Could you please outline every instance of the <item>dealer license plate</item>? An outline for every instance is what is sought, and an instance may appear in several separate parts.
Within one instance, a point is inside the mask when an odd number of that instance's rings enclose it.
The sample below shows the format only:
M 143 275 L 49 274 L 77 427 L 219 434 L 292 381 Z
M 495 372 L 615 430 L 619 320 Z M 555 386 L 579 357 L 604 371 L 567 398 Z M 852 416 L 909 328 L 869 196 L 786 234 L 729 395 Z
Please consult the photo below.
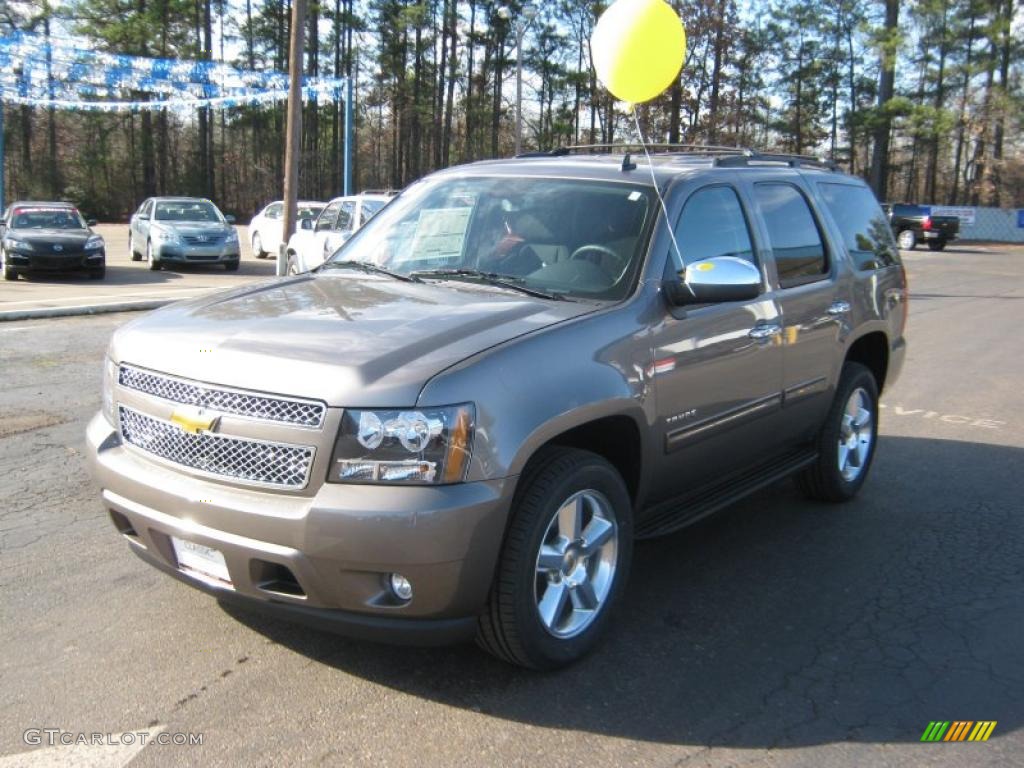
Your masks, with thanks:
M 171 536 L 171 541 L 180 569 L 219 583 L 231 586 L 231 581 L 224 556 L 219 550 L 194 542 Z

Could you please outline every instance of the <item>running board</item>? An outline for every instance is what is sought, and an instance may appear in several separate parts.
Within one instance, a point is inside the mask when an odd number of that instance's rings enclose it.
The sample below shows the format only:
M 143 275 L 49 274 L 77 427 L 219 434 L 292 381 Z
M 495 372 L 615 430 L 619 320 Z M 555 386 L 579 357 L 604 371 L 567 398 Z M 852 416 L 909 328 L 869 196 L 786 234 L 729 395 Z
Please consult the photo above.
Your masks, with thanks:
M 651 538 L 671 533 L 681 529 L 811 464 L 818 458 L 814 450 L 803 449 L 785 455 L 776 460 L 760 466 L 753 472 L 728 478 L 694 495 L 677 497 L 648 508 L 638 522 L 635 531 L 635 539 Z

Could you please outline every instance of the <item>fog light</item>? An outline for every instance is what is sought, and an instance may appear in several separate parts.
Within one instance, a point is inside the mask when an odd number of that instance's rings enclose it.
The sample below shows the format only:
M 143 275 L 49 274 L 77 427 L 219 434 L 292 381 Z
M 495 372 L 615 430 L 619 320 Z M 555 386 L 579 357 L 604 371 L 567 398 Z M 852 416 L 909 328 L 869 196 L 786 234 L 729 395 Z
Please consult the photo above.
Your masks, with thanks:
M 390 576 L 390 588 L 396 597 L 403 601 L 407 601 L 411 599 L 413 594 L 412 586 L 408 579 L 399 573 L 392 573 Z

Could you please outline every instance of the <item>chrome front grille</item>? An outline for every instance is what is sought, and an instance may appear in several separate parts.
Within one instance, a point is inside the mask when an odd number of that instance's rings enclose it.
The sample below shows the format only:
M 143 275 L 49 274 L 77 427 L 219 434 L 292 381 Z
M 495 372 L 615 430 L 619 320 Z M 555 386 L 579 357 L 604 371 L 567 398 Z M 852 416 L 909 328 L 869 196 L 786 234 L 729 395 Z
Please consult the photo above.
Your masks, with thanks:
M 209 432 L 191 434 L 168 422 L 150 417 L 123 405 L 119 409 L 120 433 L 125 442 L 160 458 L 207 474 L 246 482 L 292 489 L 302 489 L 308 481 L 316 448 L 225 436 Z
M 163 374 L 154 373 L 128 365 L 121 365 L 119 369 L 118 382 L 121 386 L 152 395 L 171 402 L 196 406 L 224 413 L 260 420 L 306 427 L 322 428 L 327 406 L 319 402 L 271 396 L 199 384 Z
M 191 245 L 198 245 L 207 246 L 218 245 L 223 241 L 224 236 L 220 234 L 208 234 L 206 235 L 182 235 L 181 238 L 184 243 Z

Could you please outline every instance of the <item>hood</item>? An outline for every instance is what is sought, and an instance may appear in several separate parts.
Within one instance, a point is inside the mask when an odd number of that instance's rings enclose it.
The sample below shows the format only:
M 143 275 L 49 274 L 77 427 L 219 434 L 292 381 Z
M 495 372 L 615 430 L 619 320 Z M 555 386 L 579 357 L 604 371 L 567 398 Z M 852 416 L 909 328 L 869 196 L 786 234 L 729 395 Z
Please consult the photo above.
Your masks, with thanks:
M 355 273 L 338 272 L 283 279 L 170 305 L 130 323 L 116 333 L 111 347 L 114 360 L 205 382 L 258 391 L 324 400 L 332 407 L 397 407 L 414 405 L 424 384 L 435 374 L 472 355 L 520 335 L 594 311 L 594 304 L 536 299 L 501 290 L 462 284 L 412 283 Z
M 6 231 L 6 235 L 35 245 L 61 245 L 67 247 L 76 247 L 80 249 L 93 234 L 90 230 L 42 229 L 18 229 L 12 228 Z

